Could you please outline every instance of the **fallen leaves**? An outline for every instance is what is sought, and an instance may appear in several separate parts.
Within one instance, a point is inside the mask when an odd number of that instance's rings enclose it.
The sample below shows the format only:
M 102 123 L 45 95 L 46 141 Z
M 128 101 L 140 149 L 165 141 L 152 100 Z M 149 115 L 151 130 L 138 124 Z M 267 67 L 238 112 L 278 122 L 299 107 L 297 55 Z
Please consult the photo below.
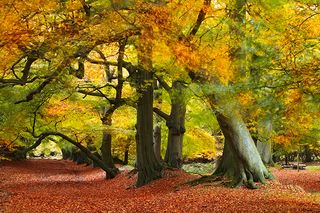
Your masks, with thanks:
M 320 211 L 320 198 L 315 198 L 308 192 L 314 190 L 320 192 L 319 173 L 313 172 L 301 171 L 296 175 L 297 171 L 276 170 L 272 171 L 278 179 L 269 183 L 256 190 L 249 190 L 245 188 L 232 189 L 219 186 L 203 185 L 192 187 L 182 184 L 198 177 L 179 170 L 165 170 L 163 178 L 155 181 L 141 188 L 132 188 L 136 177 L 125 171 L 112 180 L 105 180 L 104 172 L 99 169 L 87 167 L 83 165 L 77 165 L 69 161 L 39 160 L 30 160 L 21 162 L 9 162 L 1 165 L 0 176 L 0 209 L 5 209 L 5 212 L 214 212 L 237 211 L 254 212 L 271 211 L 275 212 L 284 211 L 296 212 L 311 211 Z

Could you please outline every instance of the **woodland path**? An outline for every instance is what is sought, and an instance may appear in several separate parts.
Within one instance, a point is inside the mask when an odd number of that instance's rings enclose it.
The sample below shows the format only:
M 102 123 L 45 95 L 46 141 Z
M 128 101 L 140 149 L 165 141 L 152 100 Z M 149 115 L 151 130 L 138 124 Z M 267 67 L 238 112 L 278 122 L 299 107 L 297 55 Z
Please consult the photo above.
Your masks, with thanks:
M 54 160 L 29 160 L 20 162 L 8 162 L 0 164 L 0 212 L 51 212 L 181 212 L 289 212 L 320 212 L 320 172 L 279 170 L 273 169 L 274 175 L 278 178 L 257 190 L 251 190 L 244 188 L 232 189 L 206 184 L 193 187 L 179 184 L 198 177 L 179 171 L 166 171 L 163 179 L 155 181 L 149 185 L 136 189 L 132 187 L 136 177 L 130 173 L 124 172 L 111 180 L 104 180 L 104 172 L 97 168 L 92 168 L 82 165 L 77 165 L 70 161 Z

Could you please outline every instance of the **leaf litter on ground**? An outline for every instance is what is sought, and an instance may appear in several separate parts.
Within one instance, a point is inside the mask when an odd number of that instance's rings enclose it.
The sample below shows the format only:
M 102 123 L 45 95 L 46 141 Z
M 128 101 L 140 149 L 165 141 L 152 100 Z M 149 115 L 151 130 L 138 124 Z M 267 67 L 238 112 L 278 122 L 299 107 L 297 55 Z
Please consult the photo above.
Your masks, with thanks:
M 199 175 L 193 175 L 180 170 L 165 170 L 162 178 L 140 188 L 133 187 L 137 176 L 131 174 L 127 169 L 123 169 L 120 175 L 113 179 L 106 181 L 104 172 L 98 168 L 93 168 L 83 165 L 77 165 L 71 161 L 57 160 L 28 160 L 19 162 L 8 162 L 0 164 L 0 209 L 7 213 L 26 212 L 153 212 L 263 212 L 269 211 L 276 212 L 320 212 L 320 172 L 300 171 L 277 169 L 271 169 L 276 178 L 264 185 L 260 185 L 260 189 L 250 190 L 244 187 L 236 188 L 227 188 L 220 185 L 208 184 L 201 184 L 194 187 L 183 183 L 199 178 Z

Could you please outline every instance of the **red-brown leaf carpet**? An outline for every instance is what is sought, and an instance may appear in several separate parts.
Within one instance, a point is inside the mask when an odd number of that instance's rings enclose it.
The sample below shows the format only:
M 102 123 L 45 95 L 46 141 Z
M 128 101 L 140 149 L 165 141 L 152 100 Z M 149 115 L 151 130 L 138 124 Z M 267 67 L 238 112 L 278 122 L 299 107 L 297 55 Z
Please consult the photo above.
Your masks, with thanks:
M 177 170 L 164 172 L 164 177 L 140 188 L 132 187 L 137 177 L 127 172 L 123 172 L 115 178 L 111 180 L 104 179 L 104 172 L 99 169 L 83 165 L 77 165 L 71 161 L 55 160 L 28 160 L 19 162 L 5 162 L 0 165 L 0 211 L 9 213 L 26 212 L 34 213 L 39 212 L 130 212 L 320 212 L 320 172 L 284 170 L 272 169 L 276 179 L 256 190 L 250 190 L 243 187 L 234 189 L 215 185 L 205 184 L 194 186 L 184 185 L 185 182 L 199 177 Z

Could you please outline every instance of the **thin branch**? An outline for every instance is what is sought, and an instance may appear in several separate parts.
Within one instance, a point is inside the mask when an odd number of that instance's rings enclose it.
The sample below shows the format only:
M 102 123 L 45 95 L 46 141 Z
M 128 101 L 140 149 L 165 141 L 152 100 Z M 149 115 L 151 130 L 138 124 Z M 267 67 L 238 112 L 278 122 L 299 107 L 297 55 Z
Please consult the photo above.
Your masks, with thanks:
M 104 54 L 100 49 L 96 48 L 93 50 L 98 53 L 100 57 L 103 61 L 107 61 L 107 59 Z
M 103 65 L 108 66 L 118 66 L 118 63 L 116 62 L 111 62 L 106 60 L 104 61 L 92 59 L 88 57 L 84 58 L 89 62 L 93 64 Z
M 13 74 L 16 78 L 17 79 L 22 80 L 16 75 L 15 70 L 15 66 L 21 62 L 19 61 L 21 61 L 27 56 L 25 55 L 24 55 L 20 58 L 12 65 L 11 70 Z
M 50 76 L 36 76 L 31 79 L 24 82 L 19 79 L 0 79 L 0 83 L 7 84 L 9 84 L 6 86 L 22 85 L 24 85 L 28 83 L 32 83 L 37 80 L 40 79 L 46 79 Z M 7 85 L 2 85 L 2 87 L 4 87 Z
M 40 92 L 49 84 L 54 80 L 67 64 L 69 64 L 70 60 L 70 58 L 66 58 L 58 67 L 55 72 L 54 72 L 37 87 L 38 88 L 32 91 L 27 95 L 25 99 L 15 102 L 15 104 L 19 104 L 24 102 L 28 102 L 32 100 L 36 94 L 42 93 Z
M 48 78 L 39 85 L 38 88 L 32 91 L 27 95 L 25 99 L 17 101 L 16 103 L 15 101 L 15 104 L 19 104 L 24 102 L 28 102 L 32 100 L 33 100 L 34 96 L 37 94 L 41 93 L 41 91 L 55 78 L 52 76 Z
M 300 27 L 306 22 L 313 17 L 320 14 L 320 13 L 314 13 L 312 14 L 302 21 L 301 23 L 296 26 L 296 27 Z
M 11 146 L 20 136 L 20 134 L 18 134 L 17 137 L 8 144 L 4 147 L 7 148 Z
M 154 75 L 157 80 L 158 80 L 160 84 L 166 91 L 170 93 L 170 92 L 172 88 L 162 79 L 164 78 L 162 78 L 155 74 L 156 75 Z
M 88 95 L 98 97 L 103 97 L 105 96 L 100 93 L 96 92 L 89 91 L 83 90 L 78 89 L 80 90 L 77 90 L 77 92 L 78 92 L 85 95 L 85 97 Z

